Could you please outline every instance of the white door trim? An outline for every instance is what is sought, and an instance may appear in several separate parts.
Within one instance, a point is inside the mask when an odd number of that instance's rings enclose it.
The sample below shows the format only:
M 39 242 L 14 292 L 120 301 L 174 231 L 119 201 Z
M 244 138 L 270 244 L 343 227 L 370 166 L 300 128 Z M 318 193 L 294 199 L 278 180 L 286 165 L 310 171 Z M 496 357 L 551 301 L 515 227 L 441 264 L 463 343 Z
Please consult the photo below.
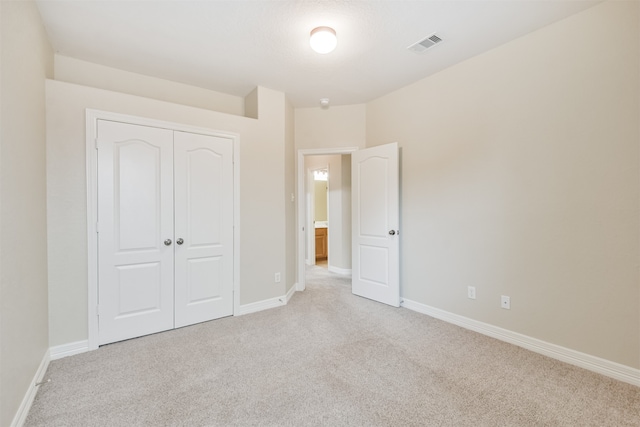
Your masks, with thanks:
M 234 308 L 234 314 L 240 313 L 240 217 L 239 213 L 240 201 L 240 138 L 238 134 L 176 123 L 92 109 L 86 109 L 86 168 L 87 206 L 88 298 L 88 350 L 94 350 L 98 348 L 98 284 L 97 215 L 97 122 L 101 119 L 139 125 L 214 136 L 228 138 L 233 141 L 233 155 L 234 181 L 233 196 L 234 213 L 233 250 L 234 264 L 233 268 Z
M 336 148 L 299 149 L 297 153 L 297 169 L 296 173 L 297 181 L 297 230 L 298 234 L 297 255 L 298 275 L 297 279 L 296 291 L 305 291 L 305 271 L 306 267 L 305 258 L 305 238 L 306 218 L 306 198 L 304 190 L 306 178 L 304 162 L 305 156 L 320 155 L 337 155 L 350 154 L 358 150 L 360 147 L 340 147 Z

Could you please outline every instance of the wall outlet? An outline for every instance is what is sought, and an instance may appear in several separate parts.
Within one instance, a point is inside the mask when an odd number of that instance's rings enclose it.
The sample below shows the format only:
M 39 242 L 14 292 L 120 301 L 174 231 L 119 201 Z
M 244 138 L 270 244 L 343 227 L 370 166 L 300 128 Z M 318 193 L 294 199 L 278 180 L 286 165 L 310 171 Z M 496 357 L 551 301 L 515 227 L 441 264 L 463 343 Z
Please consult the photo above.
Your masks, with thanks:
M 281 279 L 281 275 L 280 272 L 276 272 L 278 273 L 275 273 L 275 283 L 280 283 Z
M 471 299 L 476 299 L 476 288 L 472 286 L 468 286 L 468 298 Z
M 510 309 L 510 298 L 511 297 L 502 295 L 501 298 L 501 308 L 506 309 Z

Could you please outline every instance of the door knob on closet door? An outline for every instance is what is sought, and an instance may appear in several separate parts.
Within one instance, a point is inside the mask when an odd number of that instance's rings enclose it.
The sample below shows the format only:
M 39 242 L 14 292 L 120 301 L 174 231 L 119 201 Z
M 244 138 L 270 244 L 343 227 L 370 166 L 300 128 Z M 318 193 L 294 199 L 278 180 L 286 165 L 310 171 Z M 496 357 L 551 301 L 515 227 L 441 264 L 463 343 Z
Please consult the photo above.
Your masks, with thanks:
M 164 241 L 164 245 L 166 246 L 170 246 L 172 242 L 172 240 L 171 239 L 167 239 Z
M 181 238 L 180 238 L 175 242 L 179 245 L 182 245 L 184 242 L 185 241 Z
M 394 235 L 396 234 L 395 230 L 390 230 L 389 233 L 389 235 Z

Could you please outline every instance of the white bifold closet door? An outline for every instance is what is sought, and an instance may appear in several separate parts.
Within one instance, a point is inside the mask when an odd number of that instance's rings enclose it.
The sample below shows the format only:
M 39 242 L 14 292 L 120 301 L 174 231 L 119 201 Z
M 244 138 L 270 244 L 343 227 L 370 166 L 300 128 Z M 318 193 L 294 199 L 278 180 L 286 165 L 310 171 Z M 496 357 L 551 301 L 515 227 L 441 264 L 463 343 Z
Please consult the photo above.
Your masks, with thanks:
M 105 344 L 227 316 L 233 314 L 233 176 L 232 143 L 228 138 L 196 134 L 103 120 L 98 120 L 98 232 L 99 344 Z

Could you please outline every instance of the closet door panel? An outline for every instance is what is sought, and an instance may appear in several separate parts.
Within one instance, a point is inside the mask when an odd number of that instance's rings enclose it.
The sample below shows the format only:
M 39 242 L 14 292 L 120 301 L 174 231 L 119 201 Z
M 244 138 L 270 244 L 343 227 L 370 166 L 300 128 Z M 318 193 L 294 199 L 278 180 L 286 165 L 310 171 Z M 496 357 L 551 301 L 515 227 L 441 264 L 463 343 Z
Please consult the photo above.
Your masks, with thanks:
M 180 327 L 233 314 L 233 151 L 232 141 L 226 138 L 181 132 L 175 132 L 174 138 L 175 196 L 175 236 L 177 244 L 175 250 L 175 326 Z
M 165 239 L 173 239 L 173 131 L 103 120 L 98 121 L 98 229 L 99 343 L 104 344 L 153 333 L 173 328 L 174 297 L 173 292 L 173 244 L 165 245 Z

